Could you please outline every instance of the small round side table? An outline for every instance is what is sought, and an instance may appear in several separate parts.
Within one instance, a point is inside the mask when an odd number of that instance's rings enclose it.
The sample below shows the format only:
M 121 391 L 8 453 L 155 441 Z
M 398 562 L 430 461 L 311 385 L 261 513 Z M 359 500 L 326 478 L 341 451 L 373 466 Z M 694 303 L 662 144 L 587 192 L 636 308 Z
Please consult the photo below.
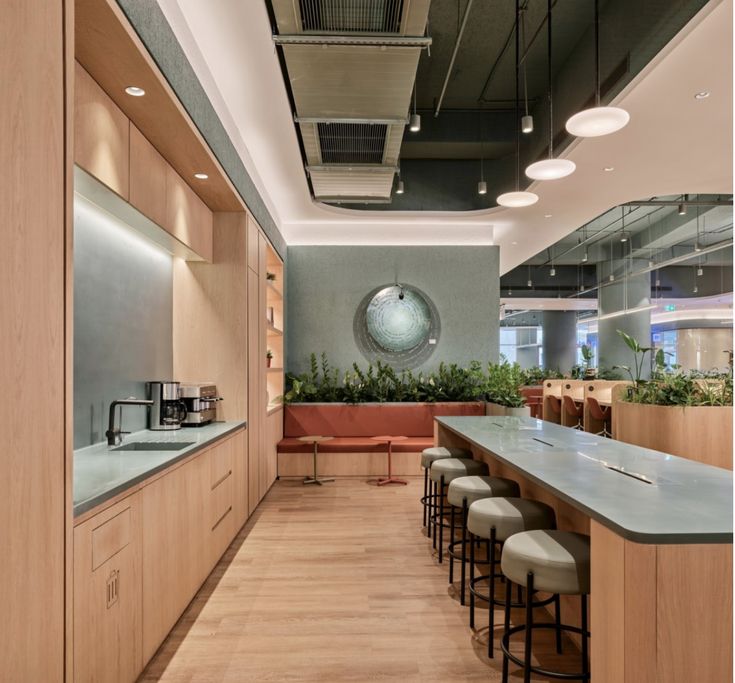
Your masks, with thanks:
M 381 443 L 386 443 L 388 447 L 388 473 L 386 478 L 379 478 L 377 482 L 378 486 L 394 483 L 397 484 L 407 485 L 407 481 L 393 477 L 391 468 L 392 466 L 392 443 L 394 442 L 406 440 L 408 438 L 404 436 L 394 436 L 385 435 L 381 436 L 370 437 L 374 440 Z
M 323 482 L 333 482 L 334 478 L 319 478 L 317 475 L 317 464 L 318 444 L 325 441 L 331 440 L 334 437 L 326 436 L 320 436 L 315 435 L 311 436 L 307 436 L 299 437 L 299 440 L 305 442 L 313 444 L 313 477 L 306 477 L 303 482 L 304 485 L 309 484 L 315 484 L 321 486 Z

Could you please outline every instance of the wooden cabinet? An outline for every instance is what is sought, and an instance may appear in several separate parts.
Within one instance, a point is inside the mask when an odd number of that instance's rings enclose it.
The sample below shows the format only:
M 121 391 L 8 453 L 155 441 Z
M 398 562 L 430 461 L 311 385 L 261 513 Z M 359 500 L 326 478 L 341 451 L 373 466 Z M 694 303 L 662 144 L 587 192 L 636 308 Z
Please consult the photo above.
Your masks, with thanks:
M 233 466 L 233 492 L 234 503 L 233 507 L 235 528 L 236 533 L 244 525 L 248 518 L 249 514 L 249 507 L 248 502 L 249 498 L 248 481 L 248 440 L 247 431 L 237 433 L 232 438 Z
M 266 361 L 260 353 L 261 346 L 259 341 L 260 331 L 264 321 L 259 305 L 259 285 L 257 273 L 248 268 L 248 366 L 248 497 L 249 515 L 256 508 L 260 500 L 260 471 L 262 417 L 265 408 L 261 398 L 261 375 Z
M 142 587 L 144 611 L 143 616 L 143 652 L 145 661 L 149 660 L 173 626 L 201 584 L 208 570 L 206 549 L 210 524 L 208 498 L 210 491 L 210 464 L 208 458 L 196 457 L 145 487 L 141 492 L 143 520 L 143 554 Z
M 265 455 L 266 469 L 266 478 L 267 486 L 270 487 L 277 477 L 277 446 L 279 442 L 283 437 L 283 410 L 279 409 L 267 416 L 266 421 L 266 451 Z
M 257 274 L 259 271 L 259 229 L 255 220 L 248 213 L 247 230 L 247 263 L 249 268 Z
M 212 213 L 180 176 L 171 167 L 167 165 L 166 188 L 166 213 L 164 226 L 168 232 L 185 244 L 207 261 L 212 261 L 212 228 L 213 224 Z
M 164 226 L 166 221 L 166 189 L 168 164 L 165 160 L 135 126 L 131 122 L 130 127 L 130 172 L 129 181 L 130 203 L 151 220 L 160 226 Z
M 73 613 L 74 635 L 74 669 L 73 680 L 77 683 L 127 683 L 136 679 L 143 667 L 142 638 L 142 586 L 141 582 L 142 556 L 140 501 L 137 493 L 82 523 L 74 529 L 74 598 Z
M 97 178 L 124 199 L 129 200 L 129 120 L 85 70 L 77 62 L 75 66 L 74 157 L 75 163 Z
M 209 460 L 210 468 L 210 488 L 208 502 L 208 535 L 206 549 L 209 560 L 209 569 L 215 564 L 225 551 L 235 534 L 234 493 L 234 452 L 235 442 L 233 436 L 219 443 L 206 454 Z

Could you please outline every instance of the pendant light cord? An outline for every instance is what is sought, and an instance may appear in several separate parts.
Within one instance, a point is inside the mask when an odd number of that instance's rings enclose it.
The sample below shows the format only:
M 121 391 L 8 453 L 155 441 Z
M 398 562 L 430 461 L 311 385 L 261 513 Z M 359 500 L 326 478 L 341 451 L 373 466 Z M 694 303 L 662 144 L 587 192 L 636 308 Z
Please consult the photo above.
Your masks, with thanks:
M 553 109 L 552 86 L 552 0 L 547 0 L 547 27 L 548 43 L 547 47 L 548 55 L 548 90 L 549 112 L 549 158 L 553 159 Z
M 595 16 L 594 20 L 595 36 L 595 83 L 596 103 L 596 107 L 600 107 L 600 51 L 599 28 L 599 0 L 595 0 L 594 4 Z
M 528 105 L 527 78 L 527 71 L 525 59 L 524 58 L 523 65 L 524 98 L 524 105 L 525 115 L 529 116 Z M 523 11 L 520 18 L 521 22 L 521 31 L 522 33 L 521 38 L 524 54 L 526 50 L 526 34 L 525 11 Z M 520 61 L 517 55 L 517 62 Z
M 520 0 L 516 0 L 515 5 L 516 20 L 515 41 L 515 115 L 516 137 L 516 191 L 519 191 L 520 185 L 520 147 L 521 123 L 519 115 L 519 68 L 520 46 L 519 20 L 520 16 Z

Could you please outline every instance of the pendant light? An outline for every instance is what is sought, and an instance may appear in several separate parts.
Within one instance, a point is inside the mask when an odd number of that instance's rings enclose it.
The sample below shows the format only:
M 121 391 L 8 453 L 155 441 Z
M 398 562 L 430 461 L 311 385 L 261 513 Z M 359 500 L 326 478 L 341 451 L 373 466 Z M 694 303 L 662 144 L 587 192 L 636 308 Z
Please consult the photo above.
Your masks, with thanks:
M 484 147 L 483 124 L 484 118 L 482 108 L 480 111 L 480 137 L 481 153 L 480 176 L 477 187 L 477 191 L 479 195 L 487 195 L 487 184 L 484 178 Z
M 403 194 L 405 190 L 404 184 L 401 178 L 401 176 L 400 165 L 398 169 L 397 179 L 397 183 L 395 193 L 398 194 Z
M 527 167 L 525 172 L 528 177 L 535 180 L 551 180 L 563 178 L 573 173 L 577 165 L 569 159 L 553 158 L 553 120 L 552 73 L 552 0 L 547 0 L 548 68 L 548 92 L 549 114 L 548 126 L 549 130 L 549 144 L 548 148 L 549 158 L 544 160 L 533 163 Z
M 497 197 L 496 201 L 498 205 L 511 208 L 517 208 L 529 206 L 538 202 L 539 197 L 534 192 L 520 191 L 520 146 L 521 124 L 519 120 L 519 68 L 520 46 L 519 21 L 520 15 L 520 0 L 516 0 L 515 7 L 516 16 L 515 37 L 516 62 L 515 77 L 515 115 L 516 137 L 516 178 L 515 191 L 504 193 Z
M 417 101 L 416 84 L 415 80 L 414 85 L 413 100 L 414 98 L 413 114 L 411 114 L 409 122 L 409 130 L 414 133 L 421 131 L 421 116 L 417 112 Z
M 578 137 L 597 137 L 615 133 L 627 125 L 630 119 L 628 112 L 622 108 L 609 106 L 600 106 L 600 51 L 599 28 L 599 0 L 595 0 L 594 6 L 595 14 L 594 24 L 595 28 L 595 106 L 581 111 L 569 118 L 566 124 L 566 130 L 571 134 Z
M 529 114 L 528 107 L 527 78 L 527 72 L 525 58 L 523 64 L 524 101 L 524 111 L 525 113 L 521 120 L 521 131 L 525 134 L 529 134 L 533 131 L 534 125 L 533 116 Z M 526 51 L 525 13 L 524 10 L 520 17 L 521 21 L 522 41 L 524 55 Z

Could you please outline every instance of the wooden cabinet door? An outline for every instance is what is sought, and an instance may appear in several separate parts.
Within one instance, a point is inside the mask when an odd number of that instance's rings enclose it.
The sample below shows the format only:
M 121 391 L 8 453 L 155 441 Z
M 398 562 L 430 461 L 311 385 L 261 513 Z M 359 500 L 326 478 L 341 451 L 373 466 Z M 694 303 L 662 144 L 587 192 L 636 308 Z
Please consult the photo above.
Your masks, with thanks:
M 236 434 L 232 439 L 233 461 L 233 471 L 235 532 L 239 531 L 248 519 L 249 513 L 248 500 L 249 496 L 248 483 L 248 432 L 246 430 Z
M 268 391 L 266 354 L 267 350 L 267 285 L 266 274 L 267 242 L 261 233 L 259 239 L 259 274 L 258 278 L 259 288 L 259 332 L 258 336 L 260 355 L 259 375 L 260 379 L 259 393 L 260 399 L 258 416 L 261 426 L 259 437 L 259 501 L 263 498 L 270 485 L 268 481 L 267 442 L 267 430 L 266 423 L 267 405 L 269 400 Z
M 74 683 L 128 683 L 136 679 L 143 667 L 142 643 L 141 524 L 139 495 L 134 494 L 74 528 L 74 591 L 73 596 L 74 650 Z
M 209 559 L 203 549 L 207 547 L 210 524 L 208 498 L 211 491 L 209 459 L 200 455 L 145 487 L 141 492 L 143 517 L 145 521 L 143 528 L 143 650 L 145 662 L 153 655 L 190 601 L 209 571 Z
M 130 124 L 130 203 L 137 209 L 151 220 L 161 226 L 165 225 L 166 217 L 166 188 L 168 164 L 152 145 L 133 124 Z
M 209 535 L 207 549 L 209 560 L 208 572 L 216 564 L 234 537 L 235 531 L 234 492 L 234 438 L 230 437 L 218 443 L 203 456 L 209 458 L 210 472 L 210 481 L 208 523 Z
M 124 199 L 129 199 L 129 120 L 124 114 L 79 63 L 75 63 L 74 154 L 75 163 L 106 185 Z
M 259 339 L 263 316 L 259 307 L 259 289 L 258 274 L 248 267 L 248 419 L 248 420 L 248 500 L 249 514 L 252 514 L 260 499 L 259 484 L 259 469 L 261 454 L 260 439 L 262 416 L 264 408 L 261 396 L 261 371 L 264 365 L 263 359 L 260 353 L 261 347 Z
M 283 410 L 278 410 L 267 417 L 267 424 L 266 465 L 267 479 L 266 481 L 268 489 L 274 482 L 277 475 L 277 446 L 279 442 L 283 437 Z
M 212 213 L 174 169 L 167 165 L 166 194 L 166 217 L 163 227 L 180 241 L 188 246 L 206 261 L 212 261 L 212 242 L 213 222 Z

